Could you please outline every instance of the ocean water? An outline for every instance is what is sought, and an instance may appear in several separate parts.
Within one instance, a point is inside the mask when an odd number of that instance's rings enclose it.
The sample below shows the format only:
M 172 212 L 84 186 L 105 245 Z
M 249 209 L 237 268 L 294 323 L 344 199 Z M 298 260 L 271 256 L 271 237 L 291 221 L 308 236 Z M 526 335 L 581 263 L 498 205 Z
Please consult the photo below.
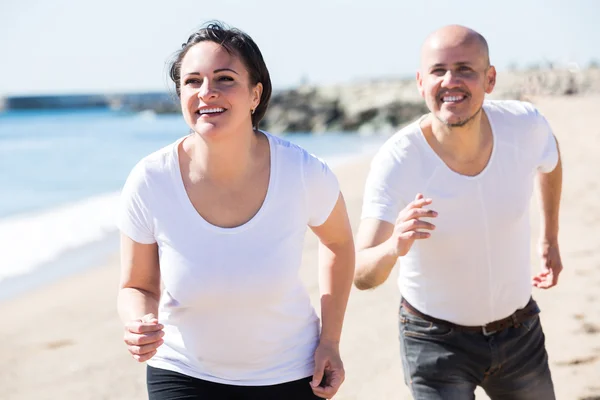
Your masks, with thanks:
M 180 115 L 165 115 L 120 113 L 103 109 L 72 111 L 17 111 L 0 113 L 0 250 L 0 283 L 25 275 L 52 276 L 52 269 L 61 269 L 60 264 L 72 263 L 76 258 L 82 263 L 82 253 L 97 255 L 102 251 L 116 251 L 115 211 L 120 190 L 130 170 L 141 158 L 187 134 L 188 128 Z M 357 134 L 339 133 L 316 135 L 298 133 L 285 135 L 286 138 L 325 160 L 332 166 L 349 161 L 358 155 L 374 152 L 386 138 L 381 136 L 364 137 Z

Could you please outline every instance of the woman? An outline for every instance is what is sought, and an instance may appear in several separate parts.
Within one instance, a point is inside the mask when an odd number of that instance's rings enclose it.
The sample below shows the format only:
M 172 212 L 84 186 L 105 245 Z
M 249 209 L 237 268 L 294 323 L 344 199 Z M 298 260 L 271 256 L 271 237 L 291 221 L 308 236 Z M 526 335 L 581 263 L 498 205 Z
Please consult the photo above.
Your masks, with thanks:
M 170 71 L 191 134 L 144 158 L 134 167 L 123 189 L 119 225 L 122 235 L 122 271 L 118 305 L 125 328 L 124 339 L 133 358 L 146 364 L 149 399 L 299 399 L 332 398 L 345 378 L 339 351 L 339 341 L 354 268 L 354 246 L 344 202 L 335 176 L 323 162 L 289 142 L 258 130 L 259 122 L 266 112 L 271 92 L 270 77 L 258 47 L 246 33 L 218 24 L 209 24 L 192 35 L 176 55 Z M 308 225 L 320 240 L 319 263 L 322 326 L 299 279 L 303 240 Z

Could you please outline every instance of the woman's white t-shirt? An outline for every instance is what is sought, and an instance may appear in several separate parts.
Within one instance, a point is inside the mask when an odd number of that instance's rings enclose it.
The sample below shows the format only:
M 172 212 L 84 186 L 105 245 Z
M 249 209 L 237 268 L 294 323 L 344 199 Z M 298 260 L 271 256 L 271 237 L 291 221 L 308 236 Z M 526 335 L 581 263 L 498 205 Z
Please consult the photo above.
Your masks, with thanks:
M 319 339 L 320 323 L 299 276 L 304 238 L 308 226 L 318 226 L 325 222 L 339 197 L 339 186 L 335 176 L 324 162 L 303 149 L 280 138 L 265 133 L 270 145 L 271 167 L 267 194 L 261 208 L 249 222 L 235 228 L 222 228 L 210 224 L 197 213 L 185 191 L 178 162 L 178 147 L 183 138 L 143 159 L 134 167 L 123 188 L 118 224 L 120 231 L 138 243 L 158 243 L 162 288 L 159 310 L 159 320 L 164 326 L 164 344 L 147 364 L 205 380 L 234 385 L 271 385 L 312 376 L 314 364 L 313 355 Z

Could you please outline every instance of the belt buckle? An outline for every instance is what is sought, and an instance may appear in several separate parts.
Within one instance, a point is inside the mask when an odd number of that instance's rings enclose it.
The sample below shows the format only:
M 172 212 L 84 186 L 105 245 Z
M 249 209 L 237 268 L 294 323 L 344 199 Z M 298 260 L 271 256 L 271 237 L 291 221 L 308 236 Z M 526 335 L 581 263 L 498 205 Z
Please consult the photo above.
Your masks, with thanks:
M 486 327 L 487 326 L 482 326 L 482 332 L 484 336 L 490 336 L 496 333 L 498 331 L 488 331 Z

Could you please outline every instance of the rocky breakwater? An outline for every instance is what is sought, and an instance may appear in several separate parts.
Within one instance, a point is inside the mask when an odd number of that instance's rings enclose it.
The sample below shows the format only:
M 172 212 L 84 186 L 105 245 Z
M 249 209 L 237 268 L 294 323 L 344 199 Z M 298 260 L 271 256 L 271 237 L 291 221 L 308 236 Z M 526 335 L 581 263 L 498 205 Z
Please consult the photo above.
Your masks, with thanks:
M 384 80 L 325 87 L 306 86 L 274 93 L 267 113 L 261 125 L 265 129 L 274 133 L 289 132 L 358 132 L 362 134 L 393 132 L 401 126 L 427 111 L 423 102 L 419 97 L 413 82 Z
M 411 79 L 383 79 L 332 86 L 306 86 L 274 93 L 269 109 L 261 126 L 265 129 L 275 133 L 286 132 L 358 132 L 363 134 L 376 133 L 391 133 L 428 111 L 418 92 L 415 80 Z M 499 72 L 495 89 L 488 99 L 513 99 L 535 101 L 535 96 L 566 96 L 596 94 L 600 93 L 600 68 L 591 68 L 583 70 L 563 69 L 553 69 Z

